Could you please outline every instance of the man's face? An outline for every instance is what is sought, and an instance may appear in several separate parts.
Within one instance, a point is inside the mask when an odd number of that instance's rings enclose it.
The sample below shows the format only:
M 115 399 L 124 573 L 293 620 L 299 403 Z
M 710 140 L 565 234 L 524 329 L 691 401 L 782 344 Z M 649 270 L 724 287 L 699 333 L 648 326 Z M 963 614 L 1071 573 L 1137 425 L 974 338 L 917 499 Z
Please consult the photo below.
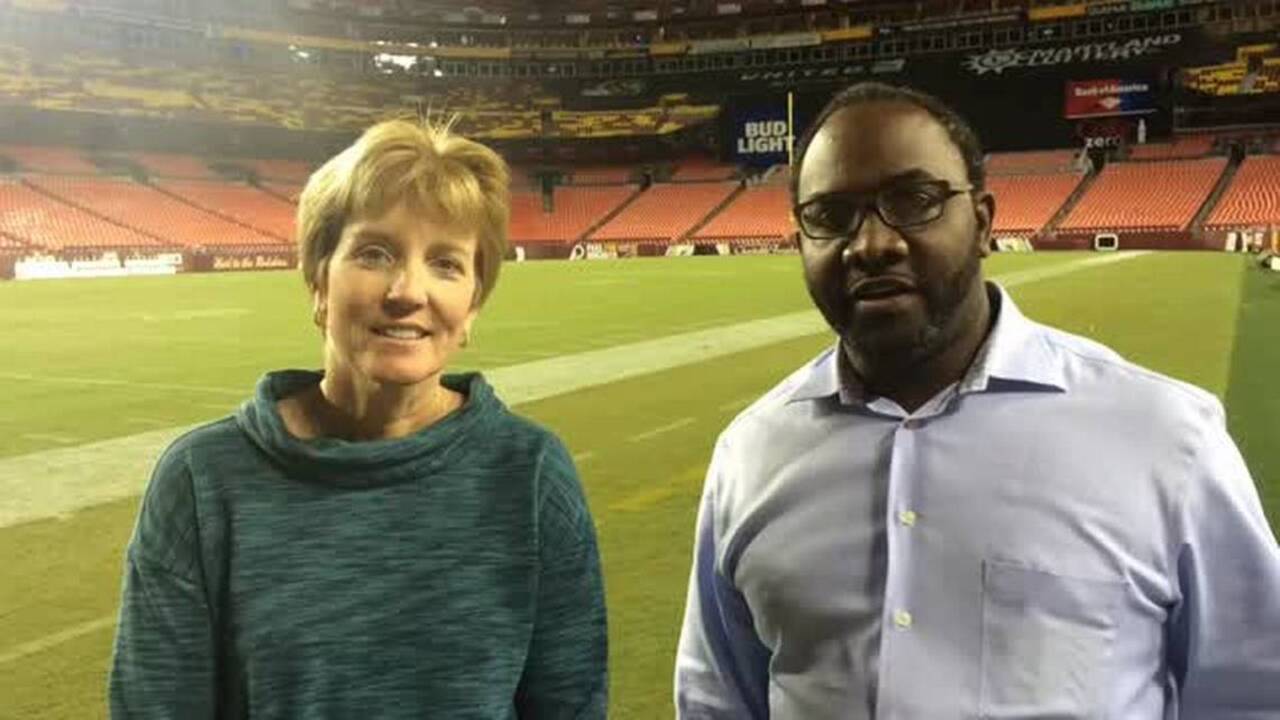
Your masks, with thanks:
M 918 362 L 933 356 L 962 334 L 966 321 L 981 322 L 958 311 L 970 293 L 983 293 L 979 262 L 987 253 L 994 203 L 988 193 L 971 193 L 963 157 L 940 123 L 915 104 L 874 100 L 844 108 L 830 116 L 809 145 L 798 180 L 797 206 L 804 208 L 797 219 L 805 278 L 811 298 L 850 351 L 867 360 Z M 827 233 L 838 237 L 818 240 L 805 232 L 804 227 L 845 227 L 850 208 L 860 206 L 866 212 L 855 232 Z M 875 212 L 873 199 L 879 196 L 881 208 L 898 227 L 889 225 Z

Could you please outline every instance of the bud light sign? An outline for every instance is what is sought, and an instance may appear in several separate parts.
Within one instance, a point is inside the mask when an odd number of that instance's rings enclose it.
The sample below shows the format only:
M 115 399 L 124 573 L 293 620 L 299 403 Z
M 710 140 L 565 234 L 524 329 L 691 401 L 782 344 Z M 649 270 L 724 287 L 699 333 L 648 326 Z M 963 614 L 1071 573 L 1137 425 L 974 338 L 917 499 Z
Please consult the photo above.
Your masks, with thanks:
M 756 114 L 742 118 L 735 124 L 734 155 L 738 163 L 747 165 L 766 166 L 787 163 L 791 140 L 785 115 L 772 117 Z

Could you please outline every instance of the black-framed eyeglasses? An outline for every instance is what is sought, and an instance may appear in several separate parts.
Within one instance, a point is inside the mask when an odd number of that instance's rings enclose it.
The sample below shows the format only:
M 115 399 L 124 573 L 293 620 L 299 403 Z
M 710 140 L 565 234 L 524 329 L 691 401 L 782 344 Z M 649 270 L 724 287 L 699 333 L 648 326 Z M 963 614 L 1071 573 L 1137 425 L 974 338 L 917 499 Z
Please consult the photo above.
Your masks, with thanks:
M 811 240 L 825 241 L 852 236 L 858 232 L 867 215 L 868 208 L 872 208 L 885 224 L 896 229 L 914 228 L 933 222 L 942 216 L 947 201 L 952 197 L 972 191 L 973 187 L 955 187 L 943 180 L 891 185 L 880 189 L 872 196 L 853 193 L 830 193 L 817 196 L 795 206 L 793 212 L 803 234 Z

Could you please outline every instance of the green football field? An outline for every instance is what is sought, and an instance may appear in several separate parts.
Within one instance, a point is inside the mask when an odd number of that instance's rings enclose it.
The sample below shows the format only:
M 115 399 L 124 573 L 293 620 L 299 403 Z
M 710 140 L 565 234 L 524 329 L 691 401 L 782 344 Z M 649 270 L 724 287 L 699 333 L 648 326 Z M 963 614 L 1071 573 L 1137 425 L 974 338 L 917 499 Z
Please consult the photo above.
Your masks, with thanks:
M 146 474 L 121 467 L 145 467 L 154 456 L 133 457 L 164 431 L 224 415 L 235 407 L 266 368 L 318 366 L 319 343 L 301 281 L 293 272 L 0 284 L 0 492 L 21 482 L 29 491 L 18 521 L 0 523 L 0 718 L 105 718 L 104 685 L 118 599 L 121 559 Z M 693 524 L 702 477 L 715 436 L 740 408 L 832 341 L 813 326 L 725 354 L 635 371 L 636 349 L 661 338 L 748 338 L 756 321 L 810 310 L 796 257 L 732 257 L 509 265 L 457 368 L 506 369 L 515 379 L 538 362 L 558 358 L 634 370 L 589 388 L 550 393 L 516 408 L 557 431 L 575 454 L 600 533 L 610 613 L 612 718 L 670 718 L 672 664 L 688 576 Z M 1015 298 L 1030 317 L 1103 341 L 1139 363 L 1206 388 L 1225 400 L 1233 433 L 1257 479 L 1273 528 L 1280 518 L 1280 283 L 1280 275 L 1264 275 L 1239 256 L 1207 253 L 1154 253 L 1101 264 L 1093 254 L 1000 255 L 987 262 L 987 275 L 1008 280 Z M 78 454 L 89 459 L 73 486 L 48 480 Z M 128 489 L 111 500 L 85 503 L 84 489 L 114 484 Z

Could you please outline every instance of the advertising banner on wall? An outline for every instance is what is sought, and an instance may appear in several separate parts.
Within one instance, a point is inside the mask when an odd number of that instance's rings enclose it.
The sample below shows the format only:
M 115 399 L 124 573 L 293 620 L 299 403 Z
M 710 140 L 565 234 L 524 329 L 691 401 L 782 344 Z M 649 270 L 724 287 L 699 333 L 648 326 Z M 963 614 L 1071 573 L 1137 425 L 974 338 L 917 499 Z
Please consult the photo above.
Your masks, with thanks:
M 788 163 L 790 143 L 785 102 L 781 102 L 773 106 L 761 105 L 741 108 L 734 116 L 731 134 L 733 160 L 740 164 L 758 167 L 765 167 Z
M 1073 119 L 1146 114 L 1156 112 L 1156 101 L 1152 83 L 1146 80 L 1124 79 L 1100 79 L 1081 81 L 1067 81 L 1065 85 L 1064 118 Z
M 1027 48 L 1004 48 L 992 49 L 980 54 L 971 54 L 963 61 L 966 68 L 976 75 L 1003 75 L 1006 71 L 1052 67 L 1081 63 L 1112 63 L 1129 61 L 1167 51 L 1181 44 L 1184 38 L 1181 33 L 1174 32 L 1161 35 L 1153 35 L 1123 40 L 1108 40 L 1067 45 Z

